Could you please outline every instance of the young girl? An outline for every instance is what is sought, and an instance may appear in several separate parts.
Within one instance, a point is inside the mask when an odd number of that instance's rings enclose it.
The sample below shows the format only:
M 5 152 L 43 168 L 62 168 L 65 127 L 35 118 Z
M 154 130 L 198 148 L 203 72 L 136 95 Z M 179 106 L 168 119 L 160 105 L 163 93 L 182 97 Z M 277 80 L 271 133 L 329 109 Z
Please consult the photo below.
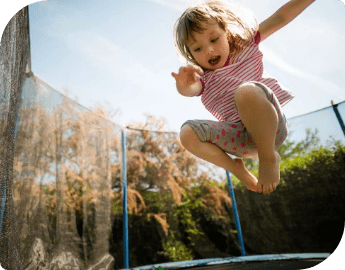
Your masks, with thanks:
M 176 22 L 174 35 L 176 48 L 191 64 L 180 68 L 178 73 L 172 73 L 179 93 L 184 96 L 201 96 L 201 100 L 204 105 L 219 121 L 199 120 L 189 120 L 182 125 L 180 136 L 181 142 L 185 148 L 193 154 L 205 160 L 232 172 L 250 190 L 265 194 L 269 193 L 275 190 L 280 181 L 280 157 L 277 150 L 287 137 L 288 132 L 287 121 L 280 108 L 294 97 L 292 93 L 282 88 L 276 80 L 263 75 L 262 54 L 259 49 L 259 43 L 291 21 L 315 0 L 291 0 L 259 25 L 255 23 L 252 27 L 243 12 L 238 13 L 224 1 L 210 1 L 194 7 L 188 8 Z M 246 168 L 242 158 L 254 158 L 259 157 L 259 175 L 257 180 Z M 241 158 L 233 160 L 227 153 Z

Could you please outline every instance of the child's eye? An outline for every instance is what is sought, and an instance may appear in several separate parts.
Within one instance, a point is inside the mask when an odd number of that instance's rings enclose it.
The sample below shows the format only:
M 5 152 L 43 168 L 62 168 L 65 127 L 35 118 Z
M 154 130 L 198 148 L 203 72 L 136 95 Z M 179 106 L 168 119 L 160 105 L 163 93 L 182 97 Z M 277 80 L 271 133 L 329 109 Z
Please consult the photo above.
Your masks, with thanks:
M 199 47 L 195 49 L 194 48 L 194 52 L 197 52 L 201 50 L 201 48 Z
M 214 43 L 220 38 L 218 37 L 216 38 L 211 40 L 212 43 Z

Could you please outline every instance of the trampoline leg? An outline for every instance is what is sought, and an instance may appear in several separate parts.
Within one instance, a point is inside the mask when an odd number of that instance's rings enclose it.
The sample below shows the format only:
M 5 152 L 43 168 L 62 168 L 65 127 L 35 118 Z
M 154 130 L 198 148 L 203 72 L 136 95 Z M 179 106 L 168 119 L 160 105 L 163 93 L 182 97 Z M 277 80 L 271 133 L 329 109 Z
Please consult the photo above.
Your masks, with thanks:
M 342 130 L 345 136 L 345 126 L 341 116 L 337 107 L 338 107 L 338 104 L 334 104 L 332 100 L 331 102 L 332 106 L 338 120 Z
M 125 268 L 129 268 L 129 257 L 128 236 L 128 222 L 127 201 L 127 177 L 126 156 L 126 135 L 124 130 L 122 130 L 122 145 L 123 175 L 122 187 L 123 203 L 123 239 L 124 259 L 124 266 Z
M 241 229 L 240 222 L 237 210 L 237 206 L 235 198 L 235 196 L 231 180 L 231 177 L 229 171 L 226 171 L 228 182 L 230 196 L 232 200 L 232 204 L 233 212 L 235 219 L 235 226 L 236 226 L 239 243 L 240 248 L 241 252 L 241 256 L 246 256 L 243 238 Z

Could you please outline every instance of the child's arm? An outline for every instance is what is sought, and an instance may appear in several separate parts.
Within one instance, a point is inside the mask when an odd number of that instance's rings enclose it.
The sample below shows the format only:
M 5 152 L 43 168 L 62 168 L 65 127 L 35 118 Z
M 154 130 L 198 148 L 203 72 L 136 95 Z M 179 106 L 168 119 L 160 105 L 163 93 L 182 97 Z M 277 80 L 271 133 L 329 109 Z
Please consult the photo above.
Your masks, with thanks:
M 316 0 L 291 0 L 279 9 L 271 16 L 259 25 L 259 29 L 261 40 L 262 41 L 275 32 L 290 22 L 295 18 L 305 9 Z
M 189 65 L 185 67 L 181 67 L 178 74 L 177 74 L 173 72 L 172 75 L 175 78 L 176 82 L 176 86 L 179 93 L 184 96 L 190 97 L 198 95 L 201 92 L 202 88 L 202 84 L 200 80 L 200 76 L 203 72 L 202 68 L 195 66 Z

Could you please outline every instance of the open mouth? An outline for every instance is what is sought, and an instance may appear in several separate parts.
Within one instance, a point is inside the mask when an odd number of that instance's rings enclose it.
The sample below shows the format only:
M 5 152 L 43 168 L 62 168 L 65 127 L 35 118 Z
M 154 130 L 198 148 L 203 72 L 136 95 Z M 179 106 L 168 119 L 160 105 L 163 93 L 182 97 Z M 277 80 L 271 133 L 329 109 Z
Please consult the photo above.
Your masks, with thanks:
M 212 57 L 208 62 L 209 64 L 214 65 L 218 64 L 221 58 L 221 57 L 219 54 L 218 56 Z

